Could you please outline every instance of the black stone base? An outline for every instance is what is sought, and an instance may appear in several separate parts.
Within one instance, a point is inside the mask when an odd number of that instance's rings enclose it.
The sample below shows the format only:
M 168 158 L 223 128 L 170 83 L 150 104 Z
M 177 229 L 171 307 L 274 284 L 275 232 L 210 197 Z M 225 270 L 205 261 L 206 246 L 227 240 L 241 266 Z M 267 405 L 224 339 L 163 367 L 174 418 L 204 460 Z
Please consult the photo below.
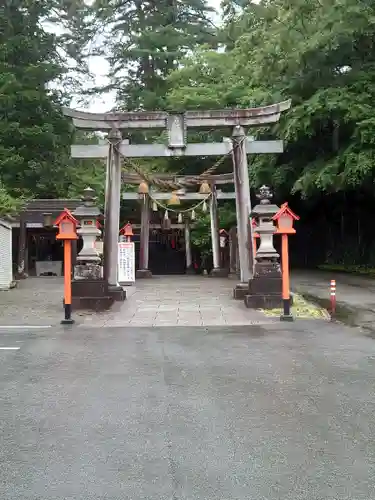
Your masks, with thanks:
M 280 317 L 280 321 L 291 322 L 295 321 L 294 320 L 293 314 L 292 316 L 291 314 L 287 315 L 281 314 Z
M 65 319 L 61 320 L 60 324 L 65 325 L 71 325 L 75 323 L 76 322 L 72 319 Z
M 213 277 L 227 277 L 228 275 L 228 269 L 220 268 L 213 268 L 210 273 L 210 276 Z
M 113 301 L 120 302 L 125 300 L 126 298 L 126 293 L 121 286 L 115 286 L 109 285 L 108 288 L 108 293 L 113 299 Z
M 136 270 L 136 279 L 147 279 L 152 278 L 152 273 L 150 270 L 146 269 L 140 269 Z
M 109 292 L 107 283 L 103 279 L 97 280 L 89 280 L 84 279 L 80 280 L 72 280 L 72 306 L 73 310 L 82 309 L 88 309 L 97 311 L 101 311 L 109 309 L 112 306 L 114 299 Z
M 196 271 L 193 266 L 189 266 L 191 267 L 187 267 L 186 270 L 186 274 L 189 275 L 193 275 L 197 274 Z
M 249 287 L 247 283 L 238 283 L 233 290 L 233 298 L 236 300 L 244 300 L 245 296 L 249 293 Z
M 281 294 L 282 290 L 282 281 L 279 263 L 267 261 L 265 262 L 256 262 L 254 276 L 249 282 L 248 290 L 244 299 L 245 307 L 252 308 L 271 309 L 280 308 L 282 305 L 282 298 Z
M 281 294 L 277 295 L 268 295 L 265 294 L 261 295 L 246 295 L 244 301 L 246 307 L 253 309 L 276 309 L 281 307 Z
M 72 297 L 72 306 L 74 310 L 84 309 L 87 310 L 92 310 L 98 312 L 104 311 L 110 309 L 115 301 L 112 296 L 108 295 L 103 297 Z

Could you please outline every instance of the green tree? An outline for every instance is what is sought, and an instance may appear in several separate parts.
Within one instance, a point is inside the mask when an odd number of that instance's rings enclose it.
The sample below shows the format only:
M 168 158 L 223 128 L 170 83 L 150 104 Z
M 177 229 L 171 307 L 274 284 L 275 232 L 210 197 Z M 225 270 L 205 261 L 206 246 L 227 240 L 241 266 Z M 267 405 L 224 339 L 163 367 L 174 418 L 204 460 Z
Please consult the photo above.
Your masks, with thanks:
M 133 0 L 126 2 L 118 0 L 97 0 L 94 4 L 93 9 L 102 26 L 105 25 L 108 34 L 104 43 L 104 53 L 108 58 L 111 68 L 110 76 L 112 81 L 112 87 L 116 89 L 118 106 L 125 110 L 154 109 L 166 109 L 165 97 L 168 87 L 166 76 L 177 67 L 182 58 L 202 43 L 216 43 L 216 31 L 209 18 L 212 9 L 207 6 L 206 0 L 153 0 L 149 1 Z
M 223 32 L 235 39 L 233 43 L 228 43 L 224 54 L 206 50 L 194 54 L 169 77 L 172 86 L 168 96 L 169 106 L 212 107 L 263 105 L 292 98 L 292 109 L 272 131 L 285 140 L 286 152 L 273 158 L 258 155 L 252 162 L 250 174 L 253 185 L 268 181 L 282 193 L 299 192 L 304 196 L 311 196 L 318 191 L 330 192 L 350 189 L 372 183 L 374 164 L 374 122 L 372 108 L 375 89 L 374 42 L 375 3 L 365 1 L 343 0 L 338 2 L 331 0 L 304 0 L 272 1 L 264 0 L 257 4 L 250 3 L 242 7 L 231 2 L 227 4 L 226 23 Z M 258 137 L 270 133 L 268 129 L 258 129 Z
M 71 138 L 70 126 L 60 112 L 61 94 L 51 89 L 51 83 L 63 74 L 64 70 L 59 63 L 59 56 L 55 48 L 57 41 L 55 35 L 44 30 L 42 23 L 49 11 L 49 2 L 25 2 L 8 1 L 0 9 L 0 179 L 11 196 L 32 196 L 53 197 L 59 195 L 65 182 L 65 163 Z

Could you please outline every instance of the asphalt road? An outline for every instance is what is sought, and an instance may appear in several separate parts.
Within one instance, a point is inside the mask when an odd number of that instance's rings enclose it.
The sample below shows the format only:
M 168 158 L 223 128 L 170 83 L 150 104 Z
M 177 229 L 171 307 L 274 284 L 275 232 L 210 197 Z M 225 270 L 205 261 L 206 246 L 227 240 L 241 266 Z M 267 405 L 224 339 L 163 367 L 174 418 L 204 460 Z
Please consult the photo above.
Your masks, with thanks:
M 0 347 L 20 347 L 16 350 L 0 350 L 0 500 L 144 500 L 369 500 L 375 497 L 375 398 L 375 341 L 340 326 L 299 321 L 292 325 L 274 324 L 266 327 L 158 328 L 81 328 L 20 331 L 0 330 Z

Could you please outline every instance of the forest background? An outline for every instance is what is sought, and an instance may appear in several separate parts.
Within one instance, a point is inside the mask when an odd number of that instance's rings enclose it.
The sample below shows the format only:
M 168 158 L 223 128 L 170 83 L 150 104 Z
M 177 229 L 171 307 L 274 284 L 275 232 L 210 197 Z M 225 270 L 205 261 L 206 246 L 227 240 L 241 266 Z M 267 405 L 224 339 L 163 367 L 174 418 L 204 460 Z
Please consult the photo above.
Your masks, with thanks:
M 248 159 L 252 195 L 263 182 L 273 187 L 275 203 L 287 201 L 301 217 L 292 246 L 293 264 L 303 266 L 328 265 L 356 269 L 375 266 L 375 239 L 371 221 L 374 214 L 375 119 L 374 115 L 375 75 L 375 2 L 367 0 L 262 0 L 256 3 L 238 0 L 224 0 L 215 11 L 206 0 L 96 0 L 89 3 L 82 0 L 5 0 L 0 7 L 0 215 L 16 213 L 29 198 L 79 197 L 85 186 L 91 185 L 103 201 L 105 167 L 101 161 L 77 161 L 69 158 L 71 143 L 97 143 L 101 138 L 94 134 L 76 134 L 61 113 L 61 106 L 73 104 L 83 110 L 94 96 L 112 94 L 116 110 L 161 110 L 176 111 L 265 105 L 291 98 L 293 106 L 276 127 L 256 130 L 256 137 L 284 139 L 286 152 L 278 156 L 260 155 Z M 216 159 L 158 159 L 140 162 L 145 170 L 200 174 Z M 210 247 L 207 216 L 200 214 L 193 235 L 195 244 L 206 252 Z M 94 58 L 105 60 L 109 71 L 104 85 L 98 85 L 89 63 Z M 220 208 L 220 226 L 227 229 L 235 222 L 235 206 L 227 204 Z M 140 142 L 156 140 L 148 134 L 133 138 Z M 220 172 L 232 171 L 229 158 L 220 168 Z M 208 141 L 220 138 L 212 132 L 199 139 Z M 197 140 L 197 134 L 192 134 L 189 140 Z

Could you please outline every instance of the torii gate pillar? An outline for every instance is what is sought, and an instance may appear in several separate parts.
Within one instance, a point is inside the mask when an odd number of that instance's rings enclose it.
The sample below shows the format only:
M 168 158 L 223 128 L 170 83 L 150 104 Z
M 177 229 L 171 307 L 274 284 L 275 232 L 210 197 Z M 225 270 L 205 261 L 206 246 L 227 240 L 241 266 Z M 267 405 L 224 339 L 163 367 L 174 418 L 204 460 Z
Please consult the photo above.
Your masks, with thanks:
M 126 294 L 122 287 L 118 284 L 118 245 L 120 217 L 121 189 L 121 158 L 119 148 L 122 137 L 120 129 L 112 128 L 108 135 L 109 148 L 107 160 L 105 203 L 104 242 L 103 248 L 104 254 L 104 278 L 108 284 L 108 290 L 111 295 L 117 301 L 121 301 L 126 298 Z
M 246 135 L 243 126 L 238 125 L 233 128 L 232 138 L 233 150 L 232 156 L 233 160 L 234 180 L 236 200 L 236 207 L 237 229 L 240 267 L 240 281 L 233 290 L 234 298 L 243 300 L 248 290 L 248 284 L 253 275 L 254 260 L 252 243 L 252 228 L 249 222 L 249 218 L 251 211 L 250 187 L 248 169 L 246 145 Z

